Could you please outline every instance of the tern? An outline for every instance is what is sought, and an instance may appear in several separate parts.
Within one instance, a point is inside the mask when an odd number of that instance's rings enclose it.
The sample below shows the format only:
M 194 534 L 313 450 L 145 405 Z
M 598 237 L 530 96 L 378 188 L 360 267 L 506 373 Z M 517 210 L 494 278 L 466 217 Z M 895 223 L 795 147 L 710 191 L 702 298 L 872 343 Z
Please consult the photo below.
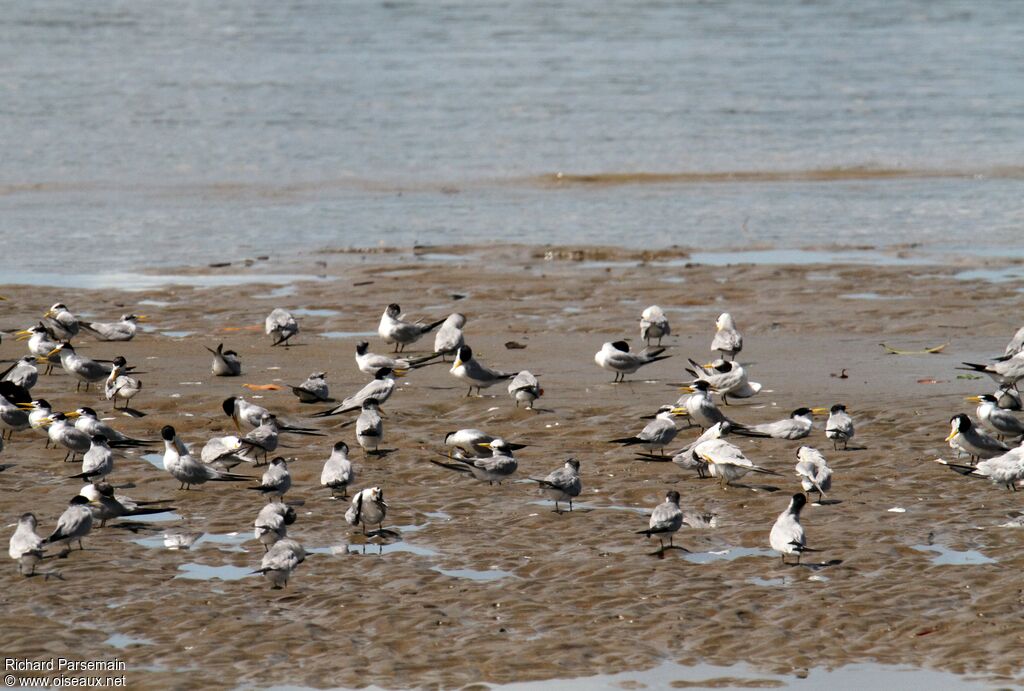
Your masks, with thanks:
M 128 402 L 141 391 L 142 385 L 139 380 L 126 374 L 126 361 L 124 357 L 119 356 L 114 359 L 112 368 L 105 384 L 105 398 L 112 401 L 116 411 L 117 407 L 117 399 L 121 398 L 124 402 L 123 409 L 128 411 Z
M 629 345 L 625 341 L 605 342 L 600 350 L 595 354 L 594 358 L 597 365 L 604 369 L 615 372 L 613 383 L 623 381 L 626 374 L 633 374 L 642 366 L 671 357 L 667 355 L 661 355 L 665 350 L 660 348 L 652 351 L 645 350 L 635 354 L 630 352 Z
M 220 471 L 213 467 L 195 460 L 177 436 L 174 427 L 167 425 L 161 429 L 161 436 L 165 443 L 165 450 L 163 459 L 165 470 L 181 483 L 180 489 L 186 490 L 191 489 L 192 485 L 199 485 L 211 481 L 251 481 L 250 477 Z
M 500 485 L 502 481 L 511 477 L 518 468 L 518 461 L 513 457 L 511 446 L 501 438 L 496 438 L 492 441 L 479 444 L 490 449 L 493 455 L 484 457 L 465 457 L 458 453 L 451 456 L 453 463 L 445 463 L 438 461 L 430 460 L 435 464 L 453 471 L 471 474 L 477 480 L 491 484 L 496 482 Z
M 746 425 L 736 424 L 732 431 L 737 434 L 745 436 L 766 436 L 777 439 L 794 440 L 805 438 L 809 435 L 813 427 L 813 415 L 826 412 L 825 408 L 817 408 L 811 409 L 803 407 L 793 410 L 789 418 L 773 422 L 753 425 Z
M 675 438 L 679 430 L 674 421 L 673 417 L 687 415 L 687 409 L 668 405 L 660 407 L 652 422 L 648 424 L 635 436 L 610 440 L 610 443 L 616 443 L 626 445 L 641 445 L 651 451 L 658 449 L 664 454 L 664 450 Z
M 434 355 L 440 355 L 443 359 L 448 355 L 454 354 L 464 343 L 463 328 L 466 322 L 466 317 L 459 313 L 453 313 L 444 320 L 435 336 L 434 347 Z
M 1024 436 L 1024 421 L 1010 412 L 999 407 L 997 398 L 993 395 L 985 394 L 986 395 L 968 397 L 967 400 L 978 403 L 976 413 L 982 425 L 998 435 L 1000 439 L 1004 437 L 1019 437 Z
M 649 347 L 651 339 L 657 339 L 659 347 L 663 337 L 671 335 L 671 330 L 669 322 L 662 309 L 657 304 L 646 308 L 642 313 L 640 321 L 640 337 Z
M 93 522 L 93 514 L 89 507 L 89 499 L 81 495 L 77 495 L 70 500 L 68 508 L 64 511 L 58 520 L 55 530 L 45 539 L 45 544 L 52 544 L 63 543 L 66 547 L 60 556 L 66 556 L 71 550 L 71 543 L 77 541 L 79 549 L 84 549 L 81 540 L 91 531 Z
M 287 348 L 289 344 L 289 339 L 297 334 L 299 330 L 298 324 L 292 314 L 283 308 L 274 308 L 265 320 L 265 333 L 273 338 L 273 346 L 284 344 Z
M 54 340 L 68 342 L 79 333 L 80 327 L 78 319 L 73 315 L 63 303 L 55 303 L 45 314 L 41 323 Z
M 101 381 L 107 378 L 111 372 L 111 367 L 76 353 L 74 347 L 67 343 L 61 343 L 47 355 L 59 355 L 63 369 L 78 380 L 76 391 L 80 390 L 82 384 L 86 384 L 87 391 L 91 383 Z
M 830 407 L 830 413 L 825 425 L 825 434 L 827 438 L 833 441 L 834 450 L 838 450 L 838 444 L 841 440 L 846 450 L 849 440 L 853 438 L 855 431 L 853 421 L 843 404 L 836 404 Z
M 382 405 L 389 399 L 395 388 L 395 377 L 403 377 L 404 372 L 394 371 L 387 367 L 379 369 L 374 380 L 368 383 L 355 394 L 346 398 L 336 407 L 315 413 L 311 417 L 324 417 L 336 415 L 355 410 L 361 409 L 364 401 L 372 398 Z
M 581 493 L 581 482 L 579 474 L 580 464 L 578 460 L 570 458 L 559 468 L 553 471 L 543 478 L 529 478 L 538 483 L 541 490 L 551 499 L 555 502 L 555 512 L 561 514 L 562 512 L 559 507 L 559 502 L 567 501 L 569 505 L 569 511 L 573 511 L 573 499 Z
M 38 380 L 38 369 L 36 365 L 37 360 L 34 356 L 30 355 L 17 360 L 9 367 L 0 374 L 0 381 L 8 381 L 27 390 L 31 390 L 36 384 Z
M 290 538 L 284 538 L 275 543 L 264 556 L 261 562 L 261 568 L 255 572 L 264 575 L 271 581 L 273 589 L 280 589 L 286 586 L 289 579 L 297 566 L 305 560 L 306 554 L 302 546 L 296 541 Z
M 1008 446 L 976 428 L 967 414 L 958 414 L 950 418 L 950 426 L 951 430 L 945 441 L 955 450 L 968 454 L 972 461 L 980 459 L 987 459 L 999 456 L 1010 450 Z
M 249 402 L 240 396 L 235 396 L 225 399 L 222 403 L 222 410 L 234 423 L 237 430 L 241 432 L 240 422 L 244 422 L 251 427 L 257 427 L 261 425 L 264 417 L 271 414 L 266 408 Z M 323 436 L 313 428 L 301 427 L 286 424 L 275 420 L 276 425 L 280 432 L 317 436 Z
M 719 478 L 720 485 L 723 489 L 751 471 L 765 474 L 778 475 L 779 473 L 756 465 L 746 457 L 739 448 L 724 439 L 719 438 L 702 442 L 693 450 L 696 455 L 708 464 L 708 471 L 711 476 Z
M 800 492 L 793 495 L 787 507 L 776 520 L 770 532 L 769 541 L 771 548 L 780 554 L 785 565 L 787 555 L 796 554 L 798 564 L 803 553 L 817 551 L 807 547 L 805 532 L 800 522 L 800 513 L 807 501 L 806 496 Z
M 105 482 L 95 482 L 82 488 L 80 494 L 90 500 L 90 506 L 94 519 L 100 521 L 99 527 L 104 528 L 106 521 L 119 518 L 151 515 L 170 512 L 176 509 L 172 506 L 163 506 L 166 502 L 162 500 L 156 501 L 137 501 L 122 495 L 116 495 L 112 486 Z M 162 506 L 153 506 L 160 503 Z
M 347 487 L 355 482 L 355 472 L 352 464 L 348 457 L 349 446 L 342 440 L 334 444 L 331 455 L 325 463 L 321 475 L 320 482 L 322 486 L 330 489 L 332 498 L 337 498 L 340 491 L 340 498 L 347 498 Z
M 395 343 L 395 352 L 399 352 L 407 346 L 419 340 L 423 335 L 432 331 L 445 322 L 447 318 L 426 325 L 418 323 L 409 322 L 402 319 L 401 309 L 398 304 L 392 303 L 387 306 L 378 325 L 378 335 L 387 343 Z
M 309 375 L 305 381 L 297 386 L 290 387 L 301 403 L 321 403 L 334 402 L 334 399 L 329 396 L 329 388 L 326 379 L 326 372 L 314 372 Z
M 734 320 L 730 313 L 726 312 L 720 315 L 716 321 L 716 333 L 713 339 L 710 349 L 712 351 L 717 351 L 724 357 L 728 356 L 735 360 L 736 355 L 742 350 L 743 344 L 742 335 L 737 331 Z
M 796 476 L 800 479 L 803 490 L 809 493 L 812 489 L 818 492 L 819 501 L 831 487 L 832 471 L 823 455 L 814 448 L 807 446 L 801 446 L 797 453 L 798 462 L 795 467 Z
M 363 402 L 361 412 L 356 421 L 356 439 L 360 446 L 367 454 L 376 453 L 383 442 L 383 426 L 382 413 L 379 408 L 379 402 L 372 397 Z
M 494 370 L 482 364 L 476 359 L 472 350 L 468 345 L 463 345 L 457 351 L 456 357 L 450 370 L 451 375 L 469 384 L 467 396 L 471 396 L 474 386 L 478 394 L 482 394 L 482 388 L 487 388 L 499 382 L 513 378 L 515 374 Z
M 216 376 L 239 376 L 241 373 L 241 365 L 238 354 L 233 350 L 224 350 L 224 344 L 220 343 L 215 350 L 208 347 L 205 348 L 214 356 L 211 367 L 212 374 Z
M 259 492 L 268 499 L 268 503 L 276 498 L 281 500 L 286 492 L 290 489 L 292 482 L 285 458 L 277 457 L 270 462 L 268 469 L 263 474 L 260 485 L 248 488 Z
M 669 548 L 673 547 L 673 537 L 683 525 L 683 513 L 679 505 L 681 495 L 675 490 L 667 492 L 665 501 L 655 507 L 650 518 L 648 529 L 636 532 L 648 537 L 655 536 L 659 538 L 661 549 L 665 549 L 664 540 L 667 536 L 669 543 Z
M 254 522 L 254 537 L 263 545 L 266 553 L 277 542 L 287 536 L 287 526 L 294 524 L 297 518 L 297 514 L 293 508 L 283 503 L 275 502 L 270 502 L 260 510 Z
M 56 349 L 60 343 L 52 339 L 44 326 L 41 323 L 30 328 L 16 333 L 18 340 L 28 339 L 28 348 L 30 353 L 47 366 L 43 374 L 50 374 L 54 366 L 60 362 Z
M 36 565 L 43 557 L 45 540 L 36 533 L 37 519 L 33 513 L 24 513 L 20 518 L 16 529 L 9 542 L 9 555 L 13 560 L 18 561 L 19 573 L 25 576 L 32 576 Z M 28 568 L 28 574 L 24 571 Z
M 508 390 L 509 394 L 515 402 L 517 409 L 522 402 L 527 409 L 533 410 L 533 402 L 544 394 L 544 389 L 540 387 L 538 378 L 527 370 L 523 370 L 514 376 L 508 384 Z
M 350 506 L 345 515 L 345 519 L 348 524 L 354 527 L 362 526 L 363 534 L 366 535 L 366 526 L 377 524 L 378 531 L 382 530 L 382 524 L 387 512 L 388 505 L 384 500 L 383 490 L 379 487 L 373 487 L 362 490 L 354 495 Z
M 461 450 L 466 457 L 489 457 L 492 453 L 489 444 L 498 438 L 480 430 L 468 428 L 447 433 L 444 440 L 446 446 Z M 504 442 L 510 450 L 517 450 L 527 447 L 523 444 Z
M 739 363 L 722 360 L 717 360 L 702 366 L 690 358 L 691 367 L 685 370 L 697 379 L 706 381 L 714 392 L 720 395 L 724 404 L 728 405 L 728 395 L 737 398 L 748 398 L 754 396 L 762 390 L 762 384 L 755 382 L 749 382 L 745 370 Z
M 121 316 L 119 321 L 108 323 L 80 321 L 81 326 L 98 337 L 102 341 L 131 341 L 137 333 L 137 322 L 147 320 L 145 315 L 126 314 Z

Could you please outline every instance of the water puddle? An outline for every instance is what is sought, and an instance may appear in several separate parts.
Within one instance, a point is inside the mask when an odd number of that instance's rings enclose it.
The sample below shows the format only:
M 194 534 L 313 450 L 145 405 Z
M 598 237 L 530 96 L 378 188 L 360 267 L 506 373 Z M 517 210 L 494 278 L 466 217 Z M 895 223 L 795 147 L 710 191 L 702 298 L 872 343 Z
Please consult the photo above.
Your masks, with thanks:
M 202 275 L 170 274 L 104 273 L 92 274 L 37 272 L 16 272 L 5 273 L 4 280 L 5 284 L 77 289 L 117 289 L 130 292 L 154 289 L 172 285 L 180 285 L 195 288 L 210 288 L 245 285 L 258 283 L 281 284 L 292 284 L 299 281 L 316 281 L 325 279 L 308 275 L 290 274 L 219 274 Z
M 788 585 L 790 581 L 786 577 L 774 578 L 769 578 L 754 577 L 746 579 L 747 583 L 758 586 L 769 587 Z
M 1015 280 L 1024 280 L 1024 268 L 1018 266 L 999 269 L 975 269 L 962 271 L 954 274 L 954 278 L 966 281 L 982 281 L 994 283 L 1000 283 Z
M 494 568 L 486 570 L 464 569 L 446 569 L 435 565 L 432 570 L 447 576 L 455 578 L 466 579 L 483 582 L 498 580 L 514 576 L 511 572 L 506 571 Z
M 139 645 L 153 645 L 154 641 L 144 638 L 132 637 L 125 634 L 115 633 L 104 641 L 104 644 L 120 649 L 124 649 L 130 646 Z
M 132 540 L 137 544 L 150 548 L 174 550 L 188 550 L 202 544 L 209 543 L 216 546 L 220 551 L 231 552 L 247 552 L 241 545 L 252 538 L 251 533 L 210 534 L 206 533 L 165 533 L 161 535 Z
M 258 294 L 251 296 L 255 299 L 273 299 L 291 296 L 296 294 L 298 289 L 293 285 L 284 285 L 266 293 Z
M 195 332 L 189 331 L 162 331 L 161 334 L 162 335 L 169 338 L 184 338 L 193 334 Z
M 238 567 L 230 565 L 214 566 L 196 563 L 186 563 L 177 567 L 180 572 L 175 578 L 197 580 L 211 580 L 215 579 L 227 581 L 242 579 L 250 575 L 254 569 L 250 567 Z
M 302 308 L 299 308 L 291 310 L 292 315 L 301 316 L 324 317 L 336 316 L 340 314 L 339 310 L 328 309 Z
M 164 471 L 165 469 L 162 454 L 153 453 L 150 453 L 139 456 L 140 459 L 144 460 L 159 470 Z
M 938 544 L 930 545 L 913 545 L 912 548 L 918 551 L 933 553 L 932 563 L 938 565 L 976 565 L 998 563 L 995 559 L 990 558 L 975 550 L 958 551 Z
M 878 300 L 895 300 L 904 299 L 903 296 L 884 295 L 873 292 L 862 292 L 858 293 L 853 293 L 841 294 L 837 297 L 841 299 L 860 300 L 869 300 L 873 301 Z
M 693 253 L 689 258 L 664 263 L 670 265 L 692 263 L 713 266 L 724 266 L 734 264 L 780 265 L 837 264 L 869 264 L 885 266 L 924 266 L 939 263 L 937 260 L 922 256 L 912 257 L 903 257 L 876 251 L 859 250 L 853 251 L 833 251 L 790 249 L 774 249 L 772 250 L 702 252 Z
M 705 552 L 697 552 L 684 554 L 683 558 L 691 563 L 704 564 L 720 561 L 731 561 L 742 558 L 753 557 L 767 557 L 778 558 L 778 554 L 771 550 L 763 548 L 753 548 L 737 547 L 720 550 Z
M 378 336 L 376 332 L 360 332 L 338 331 L 321 332 L 319 335 L 324 338 L 335 339 L 360 338 L 365 338 Z

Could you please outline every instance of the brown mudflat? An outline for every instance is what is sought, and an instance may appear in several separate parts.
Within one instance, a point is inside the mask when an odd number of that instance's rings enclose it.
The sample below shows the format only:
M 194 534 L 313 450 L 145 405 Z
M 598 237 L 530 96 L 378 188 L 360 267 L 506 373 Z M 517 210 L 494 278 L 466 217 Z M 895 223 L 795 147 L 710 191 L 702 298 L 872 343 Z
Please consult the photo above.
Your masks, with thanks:
M 39 565 L 50 577 L 21 578 L 10 560 L 0 597 L 5 616 L 0 645 L 8 657 L 124 659 L 130 688 L 223 688 L 272 685 L 422 687 L 560 679 L 651 667 L 665 660 L 726 665 L 740 661 L 774 674 L 868 662 L 909 665 L 1008 680 L 1018 673 L 1022 637 L 1021 530 L 998 527 L 1017 516 L 1020 496 L 952 473 L 932 460 L 952 454 L 943 442 L 952 413 L 972 411 L 964 396 L 993 390 L 990 380 L 957 379 L 956 364 L 998 354 L 1019 323 L 1020 282 L 992 284 L 956 280 L 953 266 L 659 266 L 604 250 L 551 253 L 512 247 L 448 252 L 449 256 L 323 254 L 312 267 L 256 265 L 242 272 L 307 270 L 321 276 L 269 297 L 276 286 L 173 287 L 138 292 L 3 287 L 0 326 L 23 328 L 59 299 L 97 319 L 144 311 L 156 329 L 122 345 L 80 339 L 82 353 L 107 359 L 122 354 L 141 369 L 145 389 L 131 404 L 147 417 L 125 417 L 61 372 L 42 378 L 33 393 L 66 410 L 90 404 L 128 434 L 153 439 L 169 423 L 192 445 L 234 430 L 219 404 L 228 395 L 245 395 L 297 424 L 316 425 L 327 437 L 285 437 L 294 483 L 287 500 L 303 502 L 289 534 L 313 552 L 282 592 L 255 575 L 264 549 L 251 538 L 252 522 L 264 500 L 241 484 L 209 484 L 189 492 L 138 453 L 119 460 L 111 480 L 135 499 L 171 499 L 181 520 L 144 523 L 136 533 L 112 524 L 85 539 L 86 551 Z M 811 437 L 802 441 L 739 440 L 750 459 L 784 474 L 728 489 L 666 463 L 647 463 L 606 440 L 636 433 L 659 404 L 675 401 L 687 356 L 707 361 L 715 316 L 728 310 L 747 340 L 739 358 L 766 391 L 726 410 L 738 421 L 753 423 L 785 418 L 793 408 L 846 403 L 858 427 L 850 451 L 833 451 L 820 418 Z M 353 347 L 391 301 L 426 322 L 456 310 L 467 314 L 466 336 L 480 360 L 498 369 L 539 373 L 545 392 L 534 412 L 516 408 L 501 384 L 474 398 L 440 364 L 413 371 L 384 407 L 387 456 L 363 458 L 346 415 L 316 422 L 288 390 L 251 393 L 241 384 L 300 383 L 311 371 L 326 370 L 334 397 L 351 394 L 369 379 L 355 368 Z M 575 511 L 558 516 L 528 481 L 489 486 L 432 465 L 446 432 L 472 426 L 530 445 L 518 453 L 520 480 L 544 475 L 572 455 L 581 460 L 584 491 Z M 23 511 L 35 511 L 45 536 L 80 485 L 66 476 L 79 471 L 31 431 L 9 441 L 0 460 L 17 465 L 0 474 L 0 510 L 10 526 Z M 801 566 L 784 566 L 767 545 L 770 525 L 800 485 L 793 472 L 797 447 L 806 443 L 823 450 L 835 472 L 830 505 L 806 507 L 803 518 L 810 545 L 822 549 Z M 359 488 L 380 485 L 391 507 L 386 522 L 401 539 L 366 539 L 342 520 L 348 502 L 331 499 L 318 480 L 331 443 L 342 438 L 352 446 Z M 602 342 L 628 337 L 637 348 L 639 313 L 650 304 L 662 305 L 672 323 L 668 358 L 618 384 L 592 361 Z M 638 536 L 648 512 L 672 487 L 680 492 L 684 509 L 718 514 L 718 527 L 679 532 L 676 549 L 657 556 L 657 541 Z M 273 348 L 257 325 L 274 306 L 309 309 L 293 348 Z M 212 378 L 206 349 L 222 341 L 242 355 L 241 378 Z M 206 533 L 189 551 L 164 549 L 163 534 Z M 910 350 L 951 342 L 940 355 L 886 356 L 881 342 Z M 0 356 L 21 356 L 23 346 L 5 337 Z M 115 634 L 141 641 L 119 649 L 107 642 Z M 368 336 L 373 352 L 391 352 L 375 335 Z M 239 273 L 237 268 L 206 269 L 196 274 Z M 432 335 L 412 349 L 430 350 Z

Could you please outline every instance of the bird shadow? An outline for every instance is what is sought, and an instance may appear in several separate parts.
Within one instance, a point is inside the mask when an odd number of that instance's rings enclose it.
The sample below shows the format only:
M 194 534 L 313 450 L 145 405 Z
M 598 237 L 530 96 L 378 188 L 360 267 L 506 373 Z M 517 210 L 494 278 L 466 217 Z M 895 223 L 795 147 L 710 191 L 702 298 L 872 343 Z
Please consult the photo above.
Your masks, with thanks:
M 122 413 L 128 416 L 135 418 L 139 418 L 146 417 L 147 413 L 141 411 L 133 408 L 129 408 L 121 408 Z
M 811 505 L 828 506 L 835 505 L 843 503 L 843 500 L 839 499 L 820 499 Z
M 648 556 L 652 556 L 660 559 L 664 559 L 668 551 L 677 550 L 684 553 L 691 553 L 689 550 L 681 546 L 670 545 L 662 547 L 657 550 L 648 553 Z
M 843 563 L 843 559 L 834 559 L 823 562 L 809 563 L 803 562 L 785 564 L 790 567 L 800 567 L 805 568 L 811 571 L 816 572 L 826 568 L 839 565 Z
M 373 456 L 383 458 L 387 456 L 392 453 L 396 452 L 400 449 L 394 448 L 388 449 L 378 449 L 371 451 L 367 451 L 366 454 L 368 456 Z
M 733 483 L 728 486 L 735 488 L 742 488 L 754 491 L 774 492 L 779 491 L 780 488 L 776 486 L 753 484 L 743 484 Z

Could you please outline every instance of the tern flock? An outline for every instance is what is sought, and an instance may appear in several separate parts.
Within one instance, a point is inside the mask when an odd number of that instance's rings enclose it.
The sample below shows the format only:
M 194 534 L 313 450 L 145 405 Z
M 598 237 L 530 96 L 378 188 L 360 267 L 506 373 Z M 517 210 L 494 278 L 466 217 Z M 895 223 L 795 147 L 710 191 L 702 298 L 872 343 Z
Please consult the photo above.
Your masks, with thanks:
M 225 399 L 221 407 L 237 433 L 208 439 L 198 453 L 180 438 L 172 425 L 162 425 L 158 439 L 134 439 L 116 430 L 88 406 L 64 413 L 30 391 L 57 365 L 74 378 L 77 391 L 95 386 L 116 411 L 119 399 L 129 414 L 145 416 L 128 405 L 146 388 L 122 356 L 106 362 L 77 353 L 71 341 L 81 334 L 100 341 L 123 342 L 134 338 L 144 315 L 128 314 L 111 323 L 81 321 L 64 304 L 56 303 L 34 325 L 16 333 L 27 342 L 29 354 L 14 361 L 0 376 L 0 453 L 14 433 L 36 433 L 65 454 L 65 462 L 81 461 L 81 472 L 67 478 L 88 483 L 74 494 L 46 538 L 38 533 L 39 519 L 32 513 L 22 514 L 10 539 L 9 553 L 22 575 L 33 575 L 39 561 L 53 556 L 66 557 L 95 528 L 103 528 L 108 521 L 173 511 L 169 501 L 138 501 L 117 493 L 108 480 L 121 453 L 163 443 L 163 468 L 184 490 L 208 483 L 250 483 L 248 489 L 266 499 L 253 521 L 254 537 L 266 551 L 254 573 L 263 574 L 275 589 L 283 587 L 307 555 L 301 544 L 287 535 L 298 514 L 284 499 L 293 485 L 286 458 L 276 455 L 282 435 L 325 436 L 318 428 L 283 422 L 276 414 L 237 395 Z M 690 378 L 677 401 L 661 405 L 641 430 L 608 442 L 641 449 L 635 460 L 672 463 L 703 478 L 715 478 L 722 489 L 734 487 L 760 488 L 738 483 L 750 473 L 779 476 L 783 473 L 751 461 L 737 442 L 746 437 L 798 441 L 812 435 L 815 415 L 828 414 L 823 433 L 835 452 L 848 449 L 855 432 L 853 420 L 841 402 L 828 408 L 798 408 L 782 420 L 750 424 L 730 419 L 714 400 L 749 399 L 764 390 L 736 359 L 745 344 L 732 316 L 724 312 L 716 321 L 710 349 L 721 357 L 705 364 L 688 359 Z M 377 333 L 384 343 L 394 345 L 394 356 L 373 353 L 365 340 L 355 346 L 357 370 L 374 378 L 358 391 L 338 401 L 330 395 L 326 372 L 312 372 L 303 383 L 288 387 L 301 403 L 331 405 L 311 415 L 314 420 L 354 413 L 355 440 L 365 454 L 384 454 L 385 404 L 396 391 L 395 378 L 453 358 L 448 372 L 472 393 L 503 383 L 516 407 L 531 409 L 544 392 L 537 375 L 528 371 L 502 372 L 481 363 L 465 339 L 466 316 L 457 313 L 430 323 L 406 320 L 398 304 L 389 304 L 380 318 Z M 1022 328 L 993 364 L 964 363 L 964 369 L 989 375 L 1000 385 L 995 393 L 971 397 L 981 428 L 966 413 L 952 416 L 947 443 L 969 462 L 941 462 L 962 475 L 986 479 L 1013 490 L 1024 480 L 1024 446 L 1006 444 L 1003 439 L 1024 440 L 1024 421 L 1016 416 L 1022 405 L 1016 385 L 1024 376 L 1024 332 Z M 431 464 L 491 484 L 514 478 L 519 466 L 514 453 L 525 446 L 471 427 L 448 433 Z M 818 550 L 809 547 L 800 516 L 812 491 L 821 506 L 832 488 L 833 470 L 820 450 L 804 444 L 797 451 L 794 472 L 802 491 L 794 493 L 767 533 L 768 543 L 785 560 Z M 355 490 L 359 477 L 344 440 L 332 444 L 319 481 L 332 498 L 351 499 L 343 520 L 372 538 L 396 535 L 384 528 L 389 506 L 380 485 Z M 633 352 L 626 339 L 604 343 L 593 358 L 597 366 L 614 374 L 614 384 L 654 363 L 671 357 L 659 343 L 673 332 L 662 308 L 650 305 L 640 316 L 641 351 Z M 659 557 L 672 548 L 681 528 L 714 526 L 714 517 L 683 511 L 679 492 L 671 489 L 651 513 L 648 527 L 635 533 L 660 539 Z M 544 477 L 528 477 L 562 514 L 582 494 L 581 461 L 571 457 Z M 273 345 L 288 349 L 300 331 L 297 319 L 284 308 L 275 308 L 264 322 Z M 212 350 L 211 374 L 218 377 L 238 377 L 243 371 L 240 356 L 222 343 Z M 432 352 L 412 357 L 402 351 L 436 330 Z M 682 430 L 699 427 L 700 435 L 676 450 L 669 450 Z M 241 465 L 264 468 L 261 477 L 234 472 Z M 173 503 L 187 503 L 187 495 L 180 495 Z

